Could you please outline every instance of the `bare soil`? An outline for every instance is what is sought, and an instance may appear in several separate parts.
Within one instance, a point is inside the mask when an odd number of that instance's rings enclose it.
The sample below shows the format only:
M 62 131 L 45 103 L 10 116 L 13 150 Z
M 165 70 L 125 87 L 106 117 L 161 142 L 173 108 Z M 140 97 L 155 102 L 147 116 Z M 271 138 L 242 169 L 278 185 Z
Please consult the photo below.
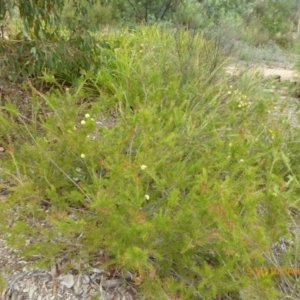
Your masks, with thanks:
M 283 52 L 274 54 L 274 57 L 278 57 L 274 61 L 260 60 L 254 60 L 250 62 L 241 61 L 241 60 L 233 58 L 229 66 L 226 67 L 227 72 L 233 75 L 237 73 L 242 68 L 247 68 L 255 70 L 265 77 L 272 77 L 279 76 L 282 81 L 300 82 L 300 74 L 296 71 L 295 67 L 299 59 L 298 55 L 285 53 Z

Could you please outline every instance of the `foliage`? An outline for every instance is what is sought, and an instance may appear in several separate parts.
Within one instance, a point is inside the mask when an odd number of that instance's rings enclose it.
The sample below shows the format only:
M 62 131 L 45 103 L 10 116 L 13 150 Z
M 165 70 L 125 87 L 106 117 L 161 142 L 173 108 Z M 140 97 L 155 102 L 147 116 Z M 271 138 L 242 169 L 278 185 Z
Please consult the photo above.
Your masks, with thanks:
M 129 24 L 142 22 L 151 23 L 161 21 L 172 21 L 191 28 L 209 29 L 213 26 L 219 25 L 226 19 L 231 19 L 234 23 L 236 19 L 244 20 L 243 27 L 252 26 L 257 27 L 259 31 L 265 31 L 271 38 L 275 38 L 282 44 L 286 39 L 285 34 L 289 32 L 298 18 L 297 0 L 285 0 L 275 1 L 271 0 L 263 1 L 237 0 L 222 0 L 218 1 L 206 0 L 199 1 L 187 0 L 162 0 L 158 1 L 146 0 L 141 1 L 133 0 L 112 0 L 108 1 L 92 0 L 82 0 L 78 1 L 70 0 L 40 1 L 36 0 L 32 1 L 18 0 L 11 1 L 5 0 L 0 0 L 0 20 L 3 19 L 8 12 L 12 15 L 13 9 L 17 7 L 25 26 L 24 31 L 27 35 L 34 35 L 39 38 L 49 38 L 55 36 L 59 33 L 61 22 L 72 30 L 76 30 L 82 33 L 104 24 L 112 24 L 118 20 L 122 20 Z
M 61 21 L 60 26 L 53 27 L 54 23 L 50 20 L 46 20 L 43 26 L 48 24 L 47 31 L 42 31 L 42 35 L 35 33 L 31 39 L 27 32 L 19 33 L 9 40 L 1 40 L 0 46 L 1 60 L 2 65 L 6 68 L 8 78 L 13 80 L 24 79 L 28 77 L 41 80 L 45 72 L 49 77 L 53 76 L 53 81 L 57 80 L 66 84 L 72 84 L 84 73 L 95 70 L 99 68 L 105 56 L 103 49 L 107 47 L 106 41 L 100 41 L 95 39 L 91 29 L 97 28 L 97 12 L 102 9 L 100 4 L 94 4 L 92 13 L 89 9 L 88 1 L 83 1 L 79 3 L 72 1 L 68 1 L 68 5 L 65 8 L 69 10 L 69 15 L 63 14 L 62 19 L 56 20 Z M 89 13 L 89 21 L 93 15 L 92 24 L 88 22 L 82 13 L 88 11 Z M 25 18 L 25 22 L 28 26 L 33 25 Z M 60 1 L 58 6 L 54 9 L 59 9 L 63 1 Z M 41 40 L 35 38 L 41 38 L 42 36 L 47 38 Z M 85 30 L 88 26 L 90 30 Z M 78 10 L 81 9 L 81 14 Z
M 105 57 L 104 50 L 108 45 L 103 41 L 97 40 L 88 33 L 82 35 L 77 34 L 66 39 L 62 38 L 55 40 L 40 41 L 34 40 L 10 40 L 3 42 L 0 46 L 0 52 L 3 58 L 3 63 L 6 67 L 8 79 L 17 80 L 21 78 L 41 78 L 45 72 L 60 82 L 67 84 L 72 84 L 80 77 L 82 73 L 95 70 L 100 68 L 104 57 Z
M 78 14 L 75 6 L 72 0 L 67 1 L 62 13 L 62 21 L 66 24 L 68 24 L 70 28 L 80 28 L 81 24 L 83 24 L 83 30 L 94 28 L 98 29 L 99 28 L 104 25 L 111 25 L 115 23 L 117 18 L 113 9 L 111 5 L 105 4 L 101 4 L 102 1 L 97 1 L 90 5 L 88 4 L 86 0 L 80 2 L 81 6 L 85 8 L 85 14 Z
M 158 0 L 160 1 L 144 0 L 140 1 L 138 0 L 112 0 L 111 2 L 113 9 L 118 13 L 120 18 L 124 20 L 130 21 L 152 23 L 156 21 L 167 20 L 181 2 L 181 0 Z
M 1 158 L 5 176 L 15 183 L 14 192 L 2 206 L 0 214 L 1 229 L 10 233 L 8 239 L 11 244 L 21 249 L 26 256 L 37 254 L 44 263 L 52 263 L 55 258 L 80 258 L 92 261 L 94 255 L 103 250 L 111 256 L 108 263 L 136 273 L 135 283 L 140 284 L 144 295 L 156 299 L 204 299 L 246 293 L 250 299 L 275 299 L 282 296 L 276 285 L 276 280 L 272 274 L 264 274 L 261 278 L 250 272 L 248 268 L 273 267 L 270 257 L 272 243 L 287 235 L 288 207 L 298 200 L 297 162 L 299 156 L 297 147 L 293 146 L 288 124 L 270 118 L 270 110 L 274 105 L 274 97 L 259 94 L 255 77 L 241 77 L 239 81 L 229 83 L 221 70 L 223 59 L 214 43 L 206 41 L 201 34 L 139 26 L 135 31 L 123 31 L 119 33 L 99 33 L 98 38 L 108 44 L 105 63 L 96 73 L 87 72 L 73 88 L 44 94 L 38 93 L 29 100 L 32 107 L 31 122 L 10 101 L 0 109 L 1 135 L 7 152 Z M 112 126 L 104 121 L 110 118 L 116 119 Z M 93 96 L 93 101 L 83 102 L 87 96 Z M 12 226 L 7 228 L 8 221 Z
M 267 29 L 272 37 L 277 33 L 284 33 L 288 32 L 291 22 L 292 17 L 293 19 L 293 13 L 296 7 L 296 0 L 288 0 L 290 1 L 282 0 L 275 1 L 271 0 L 266 1 L 261 1 L 257 2 L 253 8 L 254 12 L 253 14 L 259 21 L 263 28 Z
M 292 30 L 298 11 L 296 8 L 296 0 L 282 1 L 275 1 L 271 0 L 265 1 L 231 0 L 211 1 L 213 0 L 193 1 L 186 0 L 180 2 L 173 16 L 174 21 L 182 24 L 190 28 L 199 28 L 209 32 L 217 31 L 220 29 L 224 31 L 223 25 L 229 23 L 233 26 L 237 23 L 243 22 L 239 26 L 239 32 L 234 30 L 237 34 L 247 41 L 253 44 L 266 44 L 270 39 L 274 39 L 284 46 L 291 41 L 286 34 Z M 226 26 L 229 31 L 230 29 L 228 26 Z
M 58 31 L 61 18 L 61 13 L 65 5 L 66 1 L 64 0 L 46 0 L 42 1 L 38 0 L 0 0 L 0 20 L 4 19 L 7 14 L 12 15 L 15 8 L 18 9 L 20 18 L 24 21 L 24 31 L 26 35 L 30 35 L 32 30 L 35 37 L 40 38 L 46 37 L 48 38 L 58 33 Z M 73 6 L 78 14 L 82 13 L 86 13 L 86 5 L 82 5 L 81 2 L 76 1 L 72 1 Z M 94 3 L 96 0 L 85 0 L 85 3 Z
M 186 0 L 188 1 L 182 1 L 178 6 L 173 16 L 173 20 L 175 24 L 179 24 L 185 26 L 189 29 L 195 29 L 208 27 L 212 24 L 211 23 L 207 14 L 202 4 L 197 2 L 193 2 Z
M 251 3 L 250 1 L 244 0 L 223 0 L 217 1 L 207 0 L 203 0 L 205 1 L 201 1 L 201 2 L 209 17 L 209 18 L 214 20 L 214 22 L 217 22 L 225 16 L 230 14 L 233 15 L 238 15 L 242 16 L 243 14 L 249 10 L 249 2 Z

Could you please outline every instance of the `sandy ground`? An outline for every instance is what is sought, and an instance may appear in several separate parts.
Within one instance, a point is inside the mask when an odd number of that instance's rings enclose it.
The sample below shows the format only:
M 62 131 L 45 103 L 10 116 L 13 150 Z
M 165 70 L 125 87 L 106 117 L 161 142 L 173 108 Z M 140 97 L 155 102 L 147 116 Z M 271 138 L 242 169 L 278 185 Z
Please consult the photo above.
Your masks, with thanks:
M 234 75 L 238 75 L 241 70 L 247 70 L 247 69 L 251 70 L 256 71 L 265 77 L 276 77 L 280 76 L 280 81 L 289 81 L 296 82 L 300 83 L 300 72 L 297 72 L 295 66 L 300 59 L 299 55 L 293 55 L 282 52 L 278 54 L 274 55 L 280 57 L 281 60 L 268 61 L 266 60 L 253 60 L 252 62 L 242 61 L 233 57 L 232 62 L 226 67 L 226 71 L 230 74 Z
M 296 71 L 288 67 L 279 67 L 265 66 L 263 65 L 261 66 L 254 65 L 249 67 L 249 69 L 252 69 L 257 71 L 262 75 L 265 77 L 280 76 L 280 79 L 284 81 L 291 81 L 300 82 L 300 74 Z M 227 72 L 232 75 L 237 74 L 240 70 L 240 68 L 235 65 L 231 65 L 226 68 Z
M 278 74 L 281 78 L 281 80 L 297 81 L 298 82 L 300 81 L 300 77 L 299 73 L 294 70 L 288 69 L 278 68 L 262 67 L 260 68 L 259 68 L 261 73 L 266 77 L 273 76 L 278 76 Z

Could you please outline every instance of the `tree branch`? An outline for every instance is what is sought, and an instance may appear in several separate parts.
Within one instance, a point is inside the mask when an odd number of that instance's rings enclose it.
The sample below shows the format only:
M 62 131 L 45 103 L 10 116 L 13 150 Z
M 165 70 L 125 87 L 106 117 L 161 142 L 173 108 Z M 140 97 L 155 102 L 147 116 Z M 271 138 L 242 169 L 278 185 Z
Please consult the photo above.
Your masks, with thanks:
M 160 20 L 162 20 L 167 12 L 173 5 L 174 3 L 173 4 L 172 0 L 170 0 L 167 4 L 160 18 Z

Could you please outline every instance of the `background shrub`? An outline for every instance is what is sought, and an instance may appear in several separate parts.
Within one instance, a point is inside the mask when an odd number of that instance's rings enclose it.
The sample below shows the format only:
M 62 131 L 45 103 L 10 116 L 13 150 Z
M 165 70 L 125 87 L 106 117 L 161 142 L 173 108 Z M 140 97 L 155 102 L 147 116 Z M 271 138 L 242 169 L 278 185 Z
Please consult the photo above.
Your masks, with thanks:
M 91 5 L 88 4 L 87 1 L 81 1 L 81 4 L 85 6 L 86 12 L 85 14 L 79 14 L 77 13 L 73 3 L 74 1 L 71 0 L 66 3 L 64 8 L 62 12 L 62 21 L 68 24 L 70 24 L 73 29 L 77 28 L 78 29 L 82 24 L 86 24 L 89 29 L 93 28 L 99 29 L 104 26 L 109 25 L 114 25 L 116 21 L 116 16 L 113 11 L 112 7 L 101 3 L 97 1 Z
M 103 41 L 97 40 L 89 33 L 71 36 L 68 38 L 62 38 L 58 40 L 46 40 L 42 41 L 34 40 L 29 40 L 24 42 L 21 40 L 5 41 L 0 48 L 0 52 L 3 58 L 3 63 L 6 68 L 8 78 L 14 80 L 24 79 L 29 77 L 35 80 L 40 79 L 46 72 L 48 75 L 48 84 L 49 82 L 49 75 L 53 76 L 53 80 L 57 80 L 69 85 L 77 81 L 80 76 L 84 73 L 101 68 L 101 57 L 106 55 L 108 45 Z

